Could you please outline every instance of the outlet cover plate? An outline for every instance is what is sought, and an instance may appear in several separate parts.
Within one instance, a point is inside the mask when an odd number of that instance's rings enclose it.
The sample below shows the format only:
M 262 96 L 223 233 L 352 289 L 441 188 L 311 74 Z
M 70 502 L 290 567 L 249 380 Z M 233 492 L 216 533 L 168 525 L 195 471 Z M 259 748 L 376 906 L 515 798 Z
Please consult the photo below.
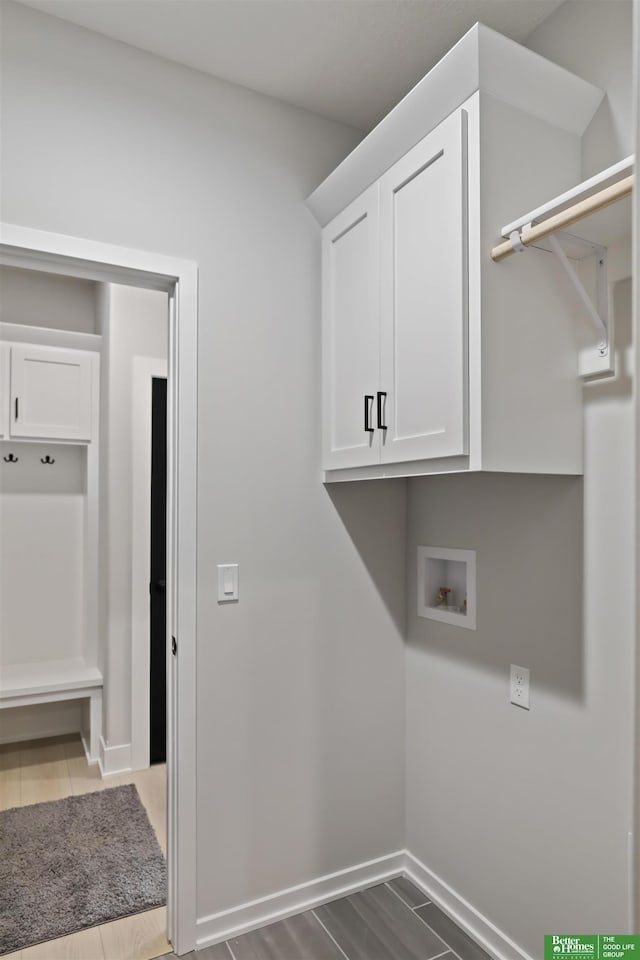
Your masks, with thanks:
M 510 669 L 510 702 L 515 705 L 528 710 L 530 709 L 530 669 L 511 664 Z

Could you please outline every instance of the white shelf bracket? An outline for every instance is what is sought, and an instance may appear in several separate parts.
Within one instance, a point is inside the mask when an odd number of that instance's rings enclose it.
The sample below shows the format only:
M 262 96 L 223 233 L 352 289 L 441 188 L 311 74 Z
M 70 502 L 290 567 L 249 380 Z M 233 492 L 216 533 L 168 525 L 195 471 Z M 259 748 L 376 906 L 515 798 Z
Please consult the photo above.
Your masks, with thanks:
M 552 234 L 546 239 L 552 251 L 564 269 L 576 292 L 596 333 L 597 345 L 581 352 L 579 370 L 580 376 L 586 378 L 610 375 L 614 373 L 609 310 L 609 290 L 607 268 L 607 248 L 599 245 L 591 244 L 595 258 L 596 294 L 595 305 L 563 249 L 556 235 Z

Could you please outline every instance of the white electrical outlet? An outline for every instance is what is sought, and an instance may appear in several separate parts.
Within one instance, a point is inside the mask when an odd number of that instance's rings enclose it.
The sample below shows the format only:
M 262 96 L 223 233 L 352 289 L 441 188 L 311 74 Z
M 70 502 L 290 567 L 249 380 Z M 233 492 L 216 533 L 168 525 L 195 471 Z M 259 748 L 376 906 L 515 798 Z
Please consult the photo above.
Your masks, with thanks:
M 530 709 L 530 672 L 528 668 L 517 666 L 512 664 L 510 668 L 510 703 L 526 709 Z

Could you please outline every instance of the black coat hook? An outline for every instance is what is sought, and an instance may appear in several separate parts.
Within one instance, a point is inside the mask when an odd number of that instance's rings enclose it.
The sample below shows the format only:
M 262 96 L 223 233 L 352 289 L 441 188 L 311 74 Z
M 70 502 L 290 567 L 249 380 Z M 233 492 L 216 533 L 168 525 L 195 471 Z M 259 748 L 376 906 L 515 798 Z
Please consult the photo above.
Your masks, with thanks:
M 41 458 L 41 463 L 44 464 L 51 465 L 55 463 L 55 459 L 53 459 L 48 455 L 47 455 L 43 458 Z
M 18 462 L 19 458 L 15 457 L 13 453 L 11 453 L 7 456 L 4 456 L 4 461 L 10 463 L 8 462 L 13 463 Z

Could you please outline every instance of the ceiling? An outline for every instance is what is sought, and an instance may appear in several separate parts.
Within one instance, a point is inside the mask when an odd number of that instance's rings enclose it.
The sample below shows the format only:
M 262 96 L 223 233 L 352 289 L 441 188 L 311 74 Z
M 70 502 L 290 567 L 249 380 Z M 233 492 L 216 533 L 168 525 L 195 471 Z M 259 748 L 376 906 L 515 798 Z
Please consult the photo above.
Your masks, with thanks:
M 24 4 L 131 45 L 366 131 L 374 126 L 477 20 L 522 43 L 536 26 L 560 6 L 563 0 L 18 0 Z

